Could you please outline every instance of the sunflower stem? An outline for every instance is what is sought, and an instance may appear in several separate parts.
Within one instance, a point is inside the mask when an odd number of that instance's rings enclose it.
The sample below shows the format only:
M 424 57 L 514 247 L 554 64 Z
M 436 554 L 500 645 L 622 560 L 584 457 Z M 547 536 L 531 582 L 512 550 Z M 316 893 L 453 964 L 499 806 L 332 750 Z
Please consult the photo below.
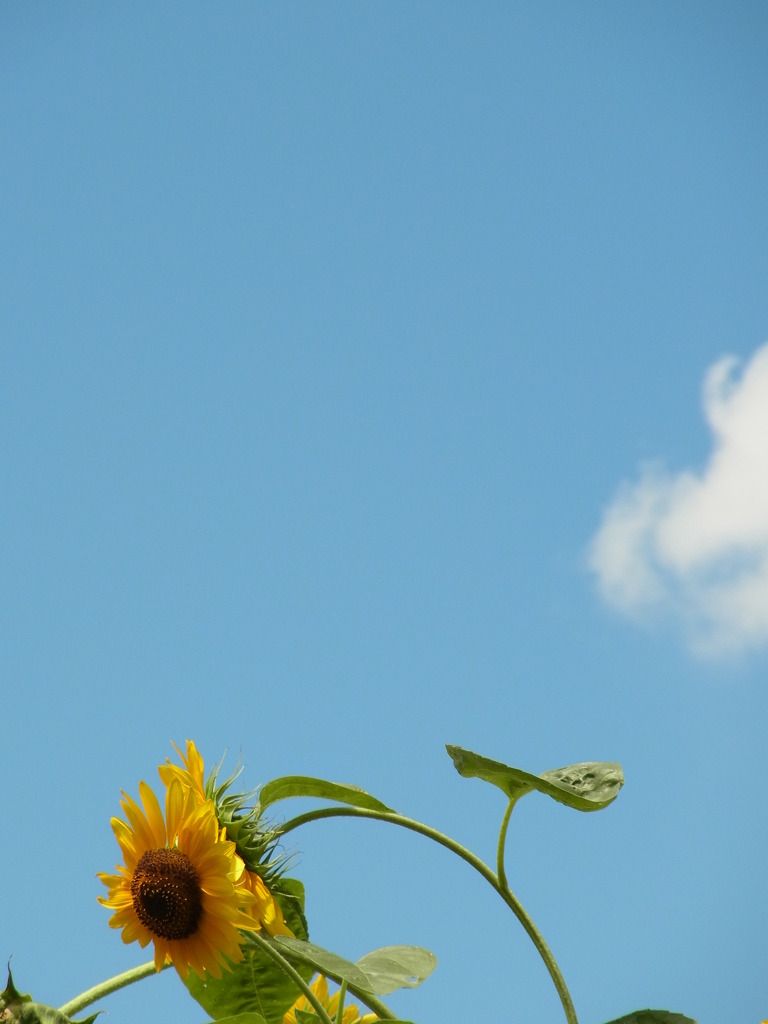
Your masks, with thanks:
M 283 824 L 279 830 L 282 836 L 304 824 L 324 818 L 342 816 L 369 818 L 394 824 L 418 833 L 449 849 L 476 870 L 495 890 L 509 907 L 532 941 L 547 969 L 558 994 L 568 1024 L 578 1024 L 575 1009 L 563 976 L 553 955 L 541 934 L 518 899 L 511 891 L 502 872 L 503 881 L 476 855 L 456 841 L 433 828 L 418 821 L 395 813 L 350 806 L 317 809 L 298 816 Z M 499 842 L 502 849 L 511 810 L 511 806 L 507 809 Z
M 504 865 L 504 857 L 507 831 L 512 812 L 516 803 L 516 798 L 512 798 L 509 803 L 505 812 L 500 829 L 497 847 L 497 875 L 499 883 L 505 889 L 509 890 Z
M 335 1024 L 343 1024 L 344 1004 L 348 986 L 346 980 L 343 980 L 340 987 L 339 998 Z
M 92 987 L 59 1008 L 59 1012 L 69 1018 L 100 999 L 104 998 L 114 992 L 146 977 L 156 972 L 154 960 L 130 969 Z M 164 970 L 170 964 L 165 964 L 160 970 Z
M 258 946 L 283 970 L 300 989 L 324 1024 L 335 1024 L 332 1020 L 311 988 L 289 961 L 279 951 L 258 932 L 251 932 L 249 938 Z

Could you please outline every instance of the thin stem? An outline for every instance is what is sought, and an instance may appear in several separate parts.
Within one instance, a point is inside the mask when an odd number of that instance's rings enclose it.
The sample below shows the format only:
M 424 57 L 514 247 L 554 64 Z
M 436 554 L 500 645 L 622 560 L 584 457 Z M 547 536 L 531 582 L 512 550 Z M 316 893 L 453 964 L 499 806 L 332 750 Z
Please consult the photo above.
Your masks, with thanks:
M 142 979 L 156 972 L 154 960 L 137 967 L 132 968 L 105 981 L 85 991 L 59 1008 L 59 1012 L 65 1016 L 70 1017 L 79 1012 L 93 1003 L 126 986 Z M 161 970 L 166 968 L 170 964 L 165 964 Z
M 347 982 L 344 979 L 341 984 L 339 995 L 339 999 L 335 1024 L 343 1024 L 344 1003 L 348 986 Z
M 504 856 L 507 831 L 512 812 L 516 803 L 516 798 L 511 798 L 507 807 L 502 822 L 500 830 L 497 848 L 497 875 L 500 886 L 509 891 L 504 865 Z
M 340 999 L 343 1003 L 343 994 L 349 991 L 362 1002 L 382 1020 L 396 1020 L 397 1016 L 385 1003 L 371 992 L 359 988 L 342 977 L 327 971 L 323 973 L 341 986 Z M 285 948 L 289 956 L 292 950 L 292 946 L 287 944 L 283 947 L 279 937 L 271 942 L 267 940 L 269 947 L 274 950 Z M 300 950 L 295 950 L 296 956 L 300 955 Z M 319 972 L 321 968 L 316 968 Z
M 553 955 L 542 936 L 518 899 L 482 860 L 453 839 L 422 823 L 393 812 L 385 812 L 355 807 L 330 807 L 308 812 L 291 819 L 279 829 L 282 836 L 306 823 L 324 818 L 343 816 L 369 818 L 395 824 L 423 835 L 450 850 L 474 868 L 497 892 L 510 908 L 532 941 L 546 966 L 560 999 L 568 1024 L 578 1024 L 574 1006 L 563 977 Z
M 261 948 L 291 979 L 300 989 L 311 1005 L 319 1018 L 326 1024 L 335 1024 L 330 1017 L 313 991 L 289 961 L 269 942 L 257 932 L 253 932 L 249 936 L 253 942 Z

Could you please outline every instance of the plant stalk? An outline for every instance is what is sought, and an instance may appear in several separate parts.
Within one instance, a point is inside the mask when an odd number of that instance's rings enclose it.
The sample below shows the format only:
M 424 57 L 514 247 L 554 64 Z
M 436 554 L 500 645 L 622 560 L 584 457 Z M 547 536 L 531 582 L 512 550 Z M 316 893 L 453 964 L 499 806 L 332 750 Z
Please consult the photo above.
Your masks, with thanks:
M 59 1012 L 68 1017 L 79 1012 L 90 1005 L 116 991 L 148 976 L 156 972 L 154 960 L 130 969 L 92 987 L 59 1008 Z M 171 965 L 165 964 L 161 970 Z
M 568 1024 L 578 1024 L 575 1009 L 563 976 L 549 947 L 520 902 L 505 883 L 481 859 L 454 840 L 435 829 L 422 823 L 393 812 L 386 812 L 357 807 L 346 806 L 316 809 L 291 819 L 279 828 L 280 834 L 284 835 L 304 824 L 324 818 L 341 816 L 368 818 L 395 824 L 423 835 L 453 852 L 477 871 L 495 890 L 510 908 L 532 941 L 547 969 L 560 999 Z M 502 829 L 504 833 L 512 810 L 509 806 Z M 502 835 L 499 843 L 503 843 Z
M 283 970 L 300 989 L 311 1005 L 319 1018 L 325 1024 L 335 1024 L 313 991 L 286 957 L 282 955 L 274 945 L 268 941 L 258 932 L 254 932 L 248 937 L 258 946 Z
M 517 797 L 510 800 L 504 815 L 500 829 L 497 850 L 497 877 L 500 885 L 509 892 L 509 888 L 504 867 L 504 857 L 507 831 L 512 812 L 516 803 Z

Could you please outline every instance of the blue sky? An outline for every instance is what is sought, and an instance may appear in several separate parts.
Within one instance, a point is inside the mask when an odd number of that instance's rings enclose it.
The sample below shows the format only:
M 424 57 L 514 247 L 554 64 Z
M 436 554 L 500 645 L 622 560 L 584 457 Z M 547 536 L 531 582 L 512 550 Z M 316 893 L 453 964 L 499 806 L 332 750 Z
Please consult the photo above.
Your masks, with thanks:
M 119 859 L 108 820 L 178 743 L 193 737 L 209 763 L 243 754 L 246 785 L 297 772 L 357 783 L 400 811 L 438 826 L 491 860 L 504 800 L 489 787 L 456 776 L 442 744 L 456 743 L 535 773 L 586 759 L 622 761 L 627 785 L 610 809 L 585 816 L 533 795 L 514 812 L 507 875 L 559 959 L 582 1023 L 597 1024 L 645 1005 L 675 1009 L 710 1024 L 747 1024 L 768 1017 L 766 909 L 768 646 L 768 129 L 768 10 L 760 3 L 5 4 L 0 7 L 1 218 L 0 472 L 4 819 L 0 945 L 20 987 L 53 1006 L 145 957 L 108 929 L 95 875 Z M 433 949 L 441 964 L 424 987 L 391 1003 L 418 1022 L 562 1019 L 546 974 L 515 922 L 465 868 L 419 839 L 373 823 L 324 823 L 294 834 L 313 940 L 352 958 L 378 946 L 405 941 Z M 204 1018 L 171 972 L 109 1000 L 111 1024 L 146 1016 L 195 1024 Z

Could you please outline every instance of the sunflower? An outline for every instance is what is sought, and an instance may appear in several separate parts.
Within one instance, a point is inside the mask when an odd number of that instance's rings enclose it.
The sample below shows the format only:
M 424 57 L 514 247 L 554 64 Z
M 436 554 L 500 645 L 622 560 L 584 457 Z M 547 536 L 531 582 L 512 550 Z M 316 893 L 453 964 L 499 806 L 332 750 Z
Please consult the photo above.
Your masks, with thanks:
M 318 975 L 310 987 L 313 992 L 333 1020 L 337 1018 L 340 991 L 329 997 L 329 992 L 327 980 L 323 975 Z M 342 1018 L 342 1024 L 371 1024 L 379 1019 L 376 1014 L 366 1014 L 361 1017 L 357 1006 L 349 1005 L 344 1008 Z M 302 994 L 284 1015 L 283 1024 L 296 1024 L 296 1010 L 302 1011 L 314 1014 L 314 1009 L 306 997 Z
M 243 959 L 240 943 L 240 930 L 258 930 L 260 926 L 252 911 L 255 901 L 244 879 L 244 865 L 235 850 L 235 844 L 222 837 L 212 801 L 200 802 L 176 780 L 172 780 L 166 791 L 165 818 L 152 788 L 141 781 L 139 789 L 143 809 L 125 793 L 121 805 L 129 823 L 115 817 L 110 821 L 126 864 L 117 866 L 118 875 L 98 874 L 109 894 L 98 901 L 113 911 L 109 926 L 122 929 L 123 942 L 138 941 L 143 948 L 153 941 L 155 966 L 158 971 L 171 961 L 183 979 L 191 969 L 202 977 L 205 971 L 218 978 L 228 961 L 237 962 Z
M 204 761 L 192 740 L 186 740 L 186 755 L 174 746 L 182 761 L 183 767 L 166 762 L 158 768 L 162 782 L 168 787 L 176 780 L 197 803 L 213 801 L 222 838 L 227 837 L 234 841 L 237 853 L 244 863 L 243 884 L 253 898 L 252 914 L 269 935 L 294 935 L 286 924 L 279 904 L 268 887 L 263 875 L 272 876 L 275 872 L 266 861 L 271 851 L 272 837 L 268 830 L 263 828 L 255 810 L 244 807 L 245 798 L 226 794 L 237 773 L 218 787 L 216 785 L 218 770 L 214 771 L 206 783 L 204 771 Z

